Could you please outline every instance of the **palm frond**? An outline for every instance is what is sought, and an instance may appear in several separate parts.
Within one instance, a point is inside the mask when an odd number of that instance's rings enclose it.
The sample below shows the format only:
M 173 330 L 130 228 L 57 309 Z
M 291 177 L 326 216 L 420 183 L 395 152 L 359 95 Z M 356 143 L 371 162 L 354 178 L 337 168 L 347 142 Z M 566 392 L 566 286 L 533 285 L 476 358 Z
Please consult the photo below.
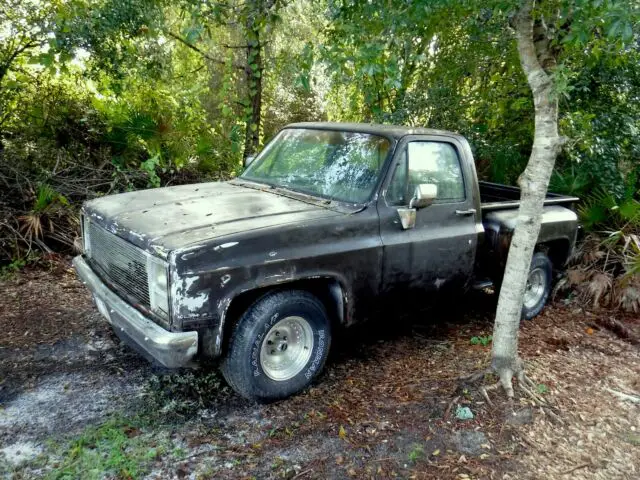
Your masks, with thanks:
M 626 311 L 636 313 L 640 312 L 640 276 L 636 276 L 630 277 L 624 277 L 619 280 L 616 290 L 616 302 L 618 307 Z
M 24 215 L 17 218 L 20 222 L 20 230 L 24 233 L 26 238 L 30 241 L 41 238 L 43 237 L 42 219 L 40 215 L 33 213 L 32 214 Z
M 607 305 L 609 302 L 613 287 L 613 279 L 611 275 L 603 272 L 595 272 L 587 284 L 586 293 L 591 301 L 594 308 L 598 308 L 602 305 Z

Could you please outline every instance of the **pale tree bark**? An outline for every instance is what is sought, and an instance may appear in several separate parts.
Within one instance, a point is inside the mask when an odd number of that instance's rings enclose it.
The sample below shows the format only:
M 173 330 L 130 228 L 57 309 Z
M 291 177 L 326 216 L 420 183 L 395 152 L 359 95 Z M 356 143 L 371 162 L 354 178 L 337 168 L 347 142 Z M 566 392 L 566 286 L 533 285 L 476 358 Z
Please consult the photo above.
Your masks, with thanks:
M 515 32 L 520 61 L 533 95 L 535 110 L 535 130 L 532 151 L 526 168 L 518 181 L 521 191 L 521 200 L 517 223 L 509 252 L 495 319 L 492 350 L 492 369 L 498 374 L 500 381 L 496 386 L 502 385 L 508 397 L 514 396 L 512 380 L 515 375 L 521 387 L 526 387 L 523 364 L 518 354 L 518 335 L 528 274 L 539 232 L 544 201 L 556 158 L 562 146 L 562 140 L 558 133 L 558 106 L 553 80 L 549 73 L 549 68 L 553 62 L 549 57 L 548 42 L 544 35 L 540 36 L 538 30 L 547 31 L 543 23 L 536 22 L 535 34 L 532 12 L 535 0 L 523 0 L 519 11 L 514 21 Z

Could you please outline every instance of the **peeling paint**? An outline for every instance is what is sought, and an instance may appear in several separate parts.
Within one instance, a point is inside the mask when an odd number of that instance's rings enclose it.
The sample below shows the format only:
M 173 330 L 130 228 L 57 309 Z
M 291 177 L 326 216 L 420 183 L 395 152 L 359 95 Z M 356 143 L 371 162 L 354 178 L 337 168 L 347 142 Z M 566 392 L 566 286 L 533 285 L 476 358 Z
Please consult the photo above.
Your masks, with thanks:
M 183 278 L 183 285 L 184 290 L 183 294 L 186 295 L 194 284 L 199 280 L 199 276 L 195 276 L 191 277 L 187 277 Z
M 145 239 L 146 235 L 132 231 L 129 231 L 130 235 L 136 238 L 141 241 L 142 241 Z
M 209 298 L 209 294 L 205 292 L 201 292 L 194 296 L 186 296 L 181 299 L 181 305 L 185 307 L 188 311 L 192 313 L 196 313 L 204 307 Z
M 148 247 L 155 253 L 155 254 L 165 259 L 166 259 L 168 253 L 165 248 L 161 245 L 153 245 L 153 244 Z

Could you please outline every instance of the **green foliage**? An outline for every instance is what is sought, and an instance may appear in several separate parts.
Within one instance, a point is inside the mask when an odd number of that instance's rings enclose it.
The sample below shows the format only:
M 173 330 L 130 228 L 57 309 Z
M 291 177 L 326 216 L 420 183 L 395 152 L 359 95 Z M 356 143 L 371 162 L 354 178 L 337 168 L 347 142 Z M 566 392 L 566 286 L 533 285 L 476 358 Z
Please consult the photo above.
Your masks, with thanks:
M 148 469 L 152 461 L 161 456 L 169 448 L 169 442 L 162 442 L 155 439 L 151 442 L 137 421 L 120 418 L 113 418 L 98 426 L 89 427 L 80 435 L 67 444 L 60 446 L 54 445 L 53 454 L 60 457 L 47 477 L 51 479 L 72 479 L 76 478 L 91 479 L 100 479 L 109 476 L 134 479 L 141 478 Z
M 56 205 L 65 207 L 69 205 L 68 200 L 62 195 L 57 192 L 50 186 L 46 184 L 41 184 L 38 188 L 32 209 L 32 212 L 39 214 L 44 213 L 48 210 L 55 208 Z
M 583 169 L 579 169 L 574 165 L 572 165 L 565 170 L 554 170 L 550 182 L 549 189 L 554 192 L 575 196 L 582 196 L 592 184 L 592 179 Z
M 418 444 L 414 444 L 411 450 L 408 455 L 408 460 L 413 463 L 415 463 L 424 456 L 424 448 L 422 445 Z
M 536 387 L 537 392 L 540 394 L 545 394 L 549 392 L 549 391 L 548 387 L 544 384 L 538 384 Z
M 19 217 L 42 215 L 49 202 L 71 212 L 87 197 L 162 185 L 231 178 L 241 171 L 243 153 L 261 146 L 288 122 L 315 120 L 371 121 L 448 129 L 462 133 L 471 141 L 480 178 L 514 185 L 528 160 L 533 136 L 533 104 L 508 23 L 518 4 L 515 0 L 473 1 L 306 0 L 263 2 L 257 0 L 222 2 L 135 0 L 57 0 L 49 2 L 6 0 L 0 14 L 0 212 L 7 220 L 0 235 L 1 263 L 20 257 L 30 248 L 68 248 L 76 234 L 71 221 L 38 239 L 42 245 L 21 239 Z M 638 199 L 640 171 L 640 48 L 637 41 L 639 12 L 628 3 L 554 0 L 539 4 L 535 14 L 545 18 L 558 55 L 553 77 L 561 109 L 560 130 L 569 140 L 557 161 L 550 188 L 582 197 L 603 190 L 620 202 L 629 196 Z M 49 185 L 63 200 L 49 199 L 40 186 Z
M 148 185 L 152 187 L 159 187 L 161 183 L 160 177 L 158 176 L 157 169 L 160 163 L 160 159 L 158 154 L 140 163 L 140 169 L 146 172 L 149 179 Z
M 488 346 L 492 341 L 492 335 L 487 335 L 489 336 L 475 336 L 470 339 L 470 344 L 473 345 L 481 345 L 484 347 Z
M 192 415 L 201 409 L 210 407 L 211 391 L 223 391 L 230 393 L 229 389 L 217 370 L 208 372 L 204 371 L 166 374 L 153 376 L 146 387 L 148 394 L 148 400 L 151 416 L 157 415 L 161 418 L 167 419 L 174 415 L 183 417 Z M 222 398 L 219 394 L 214 398 Z
M 27 261 L 23 258 L 19 258 L 13 260 L 6 265 L 0 267 L 0 280 L 5 280 L 12 277 L 14 275 L 27 265 Z
M 578 210 L 582 222 L 586 229 L 594 231 L 604 231 L 612 235 L 621 232 L 632 232 L 640 230 L 640 202 L 635 198 L 638 193 L 629 187 L 622 198 L 618 199 L 610 192 L 603 190 L 598 190 L 585 199 L 579 207 Z M 631 186 L 636 181 L 632 177 L 629 182 Z

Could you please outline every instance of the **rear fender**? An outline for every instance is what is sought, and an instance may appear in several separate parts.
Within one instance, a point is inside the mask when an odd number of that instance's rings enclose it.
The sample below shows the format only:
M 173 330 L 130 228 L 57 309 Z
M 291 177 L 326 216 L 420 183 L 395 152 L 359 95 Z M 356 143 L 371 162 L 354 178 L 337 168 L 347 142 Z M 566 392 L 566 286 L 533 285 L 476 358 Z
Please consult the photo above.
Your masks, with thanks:
M 564 260 L 569 256 L 575 242 L 578 229 L 578 218 L 575 212 L 560 206 L 546 206 L 543 211 L 537 245 L 569 245 L 564 248 L 566 252 Z M 513 234 L 518 218 L 518 209 L 511 210 L 501 210 L 489 212 L 486 216 L 484 223 L 495 259 L 504 267 Z

